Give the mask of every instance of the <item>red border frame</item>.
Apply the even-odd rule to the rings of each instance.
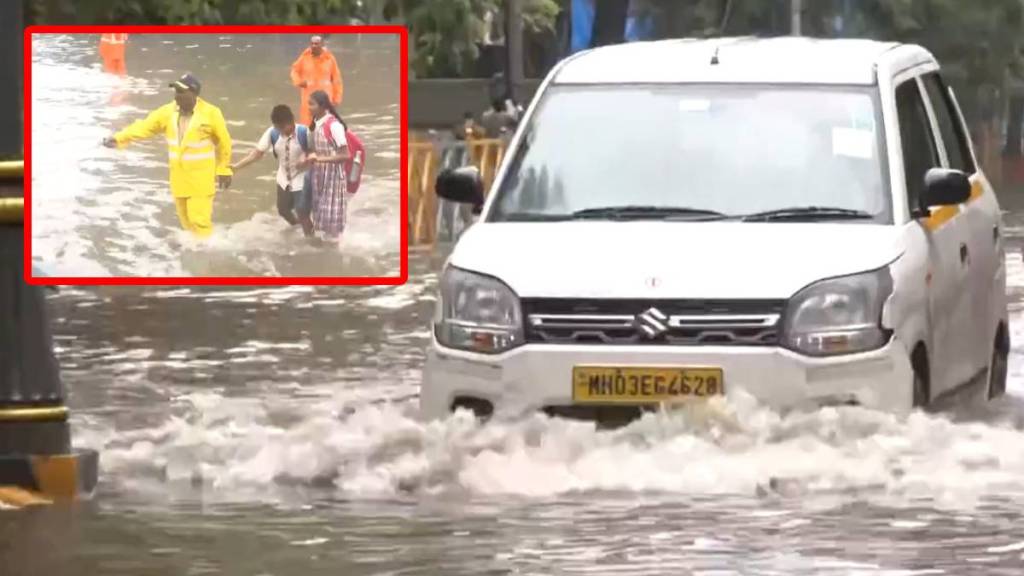
[[[136,25],[114,26],[56,26],[43,25],[26,27],[23,34],[24,50],[24,243],[24,275],[27,283],[33,285],[402,285],[408,281],[408,176],[407,172],[408,136],[408,32],[405,26],[360,26],[338,25],[294,26],[249,26],[227,25],[205,26],[154,26]],[[400,267],[398,277],[157,277],[33,277],[32,272],[31,231],[31,105],[32,34],[60,33],[83,34],[98,34],[107,32],[180,34],[189,33],[226,33],[243,34],[266,33],[312,34],[319,33],[344,34],[398,34],[400,41],[400,211]]]

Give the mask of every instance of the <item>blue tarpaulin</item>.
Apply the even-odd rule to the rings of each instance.
[[[572,0],[571,9],[571,39],[570,54],[590,48],[593,36],[593,31],[595,16],[595,0]]]
[[[571,9],[571,34],[570,53],[588,49],[592,47],[596,11],[595,0],[572,0]],[[628,15],[626,19],[623,39],[627,42],[647,40],[654,38],[654,17],[652,13],[638,9],[639,2],[635,0],[630,0]]]
[[[626,42],[649,40],[654,38],[654,22],[653,13],[635,12],[632,9],[635,2],[631,2],[630,13],[626,20],[624,38]]]

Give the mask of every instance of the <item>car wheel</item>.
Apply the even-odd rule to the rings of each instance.
[[[994,343],[992,356],[989,368],[989,399],[995,399],[1005,394],[1008,374],[1008,365],[1009,347],[1001,328]]]

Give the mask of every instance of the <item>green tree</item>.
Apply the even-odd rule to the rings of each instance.
[[[485,17],[488,13],[502,13],[503,0],[24,0],[28,23],[67,24],[285,24],[392,23],[407,25],[410,30],[410,65],[415,74],[422,77],[462,76],[469,72],[479,53],[479,46],[486,32]],[[527,31],[543,31],[552,29],[560,9],[556,0],[523,0],[524,25]]]
[[[1002,113],[999,98],[1004,95],[1007,79],[1021,79],[1022,71],[1021,35],[1024,31],[1024,14],[1020,0],[988,0],[984,2],[963,2],[956,0],[870,0],[863,3],[863,25],[870,36],[920,44],[929,49],[942,63],[945,75],[955,87],[968,115],[976,122],[984,122]]]
[[[841,36],[855,36],[920,44],[931,51],[943,65],[944,73],[956,90],[969,121],[973,124],[989,122],[1001,115],[1007,79],[1018,82],[1024,79],[1024,58],[1020,47],[1024,27],[1022,0],[987,0],[983,2],[958,0],[859,0],[848,3],[850,11],[845,15],[843,0],[805,0],[802,22],[804,34],[822,37],[841,35],[834,25],[838,16],[845,16]],[[790,33],[790,0],[645,0],[666,26],[661,32],[665,37],[736,35],[770,36]]]
[[[410,65],[417,76],[423,77],[428,76],[455,77],[466,75],[479,54],[479,44],[486,34],[485,17],[488,12],[496,12],[499,8],[497,0],[404,0],[401,11],[403,22],[410,28],[411,44]]]

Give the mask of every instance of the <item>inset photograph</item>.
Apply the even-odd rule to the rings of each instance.
[[[62,283],[121,278],[134,283],[190,283],[189,279],[225,279],[225,283],[324,283],[399,284],[405,273],[403,231],[406,224],[401,173],[405,78],[400,27],[363,33],[346,30],[274,27],[290,33],[244,33],[176,27],[161,33],[134,33],[127,27],[100,33],[70,33],[31,28],[31,77],[26,100],[30,130],[26,182],[30,250],[35,282],[58,278]]]

